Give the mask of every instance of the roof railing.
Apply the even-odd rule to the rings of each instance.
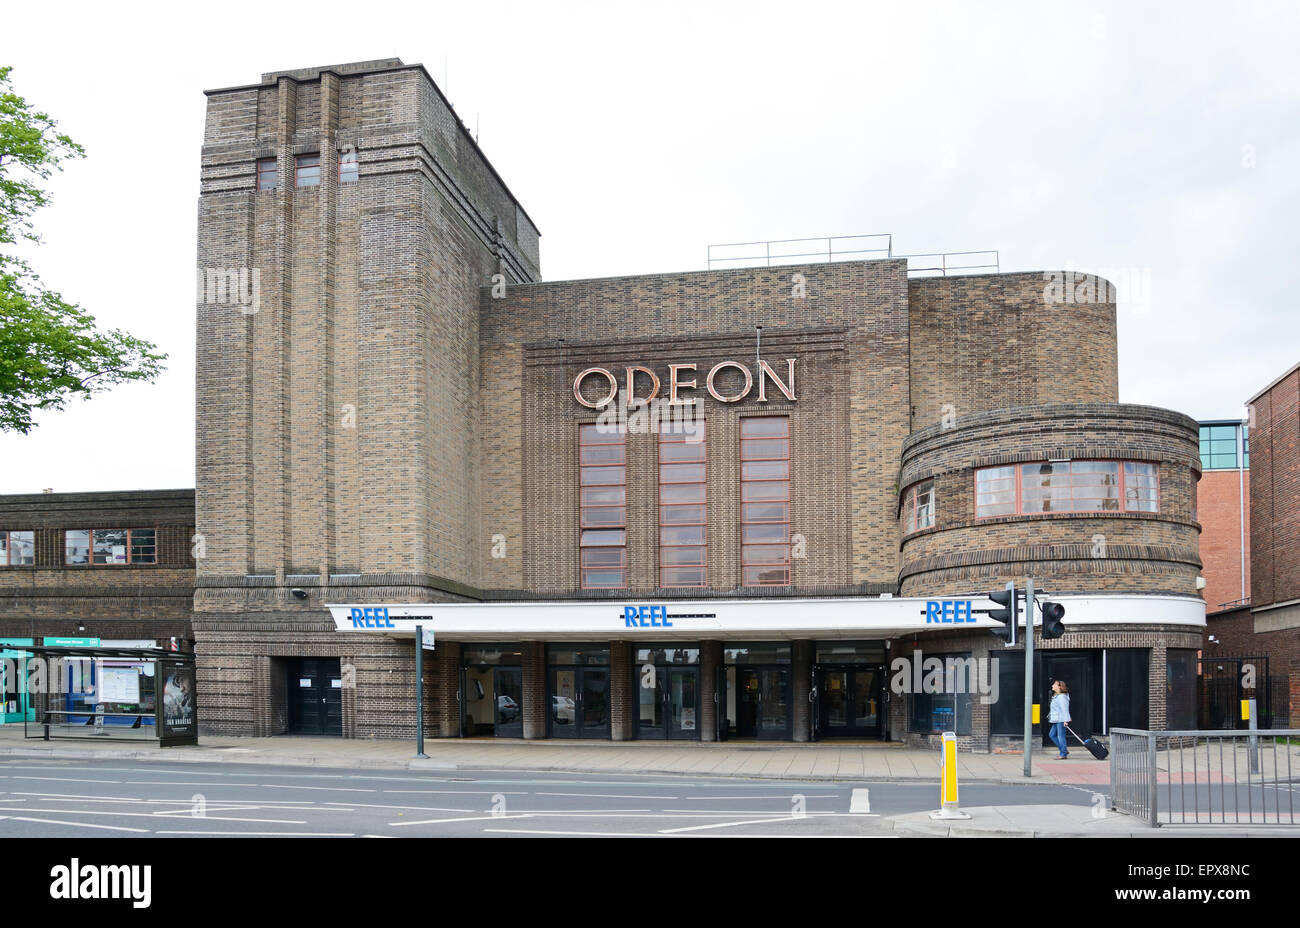
[[[870,234],[711,244],[707,250],[707,265],[709,270],[737,267],[768,267],[812,263],[827,263],[901,258],[908,259],[908,276],[947,276],[951,274],[982,272],[1000,273],[1000,256],[998,250],[901,255],[892,252],[892,233],[874,233]]]

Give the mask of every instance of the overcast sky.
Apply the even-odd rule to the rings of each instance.
[[[15,90],[55,117],[89,154],[50,183],[55,202],[36,216],[45,243],[29,255],[46,282],[111,326],[154,341],[170,355],[167,375],[43,415],[30,436],[0,435],[0,493],[193,487],[194,265],[204,89],[255,83],[264,71],[390,57],[425,65],[479,139],[485,153],[540,227],[543,277],[548,280],[703,269],[708,243],[890,232],[896,253],[999,249],[1003,272],[1067,268],[1104,272],[1119,286],[1120,399],[1177,409],[1199,419],[1239,417],[1245,400],[1300,359],[1300,313],[1289,277],[1296,265],[1300,195],[1300,6],[1293,3],[688,3],[327,3],[277,8],[231,1],[220,4],[10,4],[0,16],[0,64],[12,64]]]

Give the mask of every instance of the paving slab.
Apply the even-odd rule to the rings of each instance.
[[[1300,837],[1300,828],[1235,825],[1210,828],[1166,825],[1154,829],[1128,816],[1106,810],[1104,815],[1096,816],[1091,805],[1009,805],[963,808],[970,820],[933,820],[927,811],[898,816],[887,820],[895,832],[902,835],[936,837],[1101,838],[1166,838],[1207,837],[1230,838],[1259,837]]]

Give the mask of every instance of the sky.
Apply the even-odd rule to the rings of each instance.
[[[50,286],[95,315],[101,325],[155,341],[169,356],[166,375],[40,415],[30,435],[0,435],[0,493],[194,487],[194,279],[199,163],[206,89],[256,83],[262,72],[389,57],[426,66],[541,231],[542,273],[549,280],[704,269],[708,244],[890,232],[895,254],[998,250],[1002,271],[1076,270],[1101,273],[1118,286],[1120,400],[1173,408],[1199,419],[1242,417],[1244,402],[1300,359],[1300,316],[1288,275],[1295,265],[1300,194],[1300,5],[1292,3],[673,3],[333,3],[324,1],[268,16],[266,4],[11,4],[0,16],[0,64],[12,65],[14,90],[52,116],[88,153],[46,184],[54,201],[35,218],[44,243],[23,252]]]

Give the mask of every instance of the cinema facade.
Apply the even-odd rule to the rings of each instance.
[[[197,474],[192,612],[202,733],[404,738],[415,734],[415,627],[433,635],[424,659],[425,733],[445,737],[925,741],[953,729],[968,750],[1020,743],[1024,656],[991,635],[986,593],[1027,577],[1066,606],[1066,636],[1037,644],[1036,680],[1067,679],[1080,729],[1165,726],[1189,711],[1204,620],[1194,494],[1200,471],[1197,423],[1178,412],[1118,403],[1115,300],[1105,280],[1039,272],[922,278],[894,259],[559,281],[541,280],[537,229],[421,67],[392,60],[265,74],[259,83],[209,92],[199,208],[199,279],[256,279],[259,289],[201,287],[198,309]],[[966,692],[909,692],[895,670],[916,658],[997,660],[997,702]]]

